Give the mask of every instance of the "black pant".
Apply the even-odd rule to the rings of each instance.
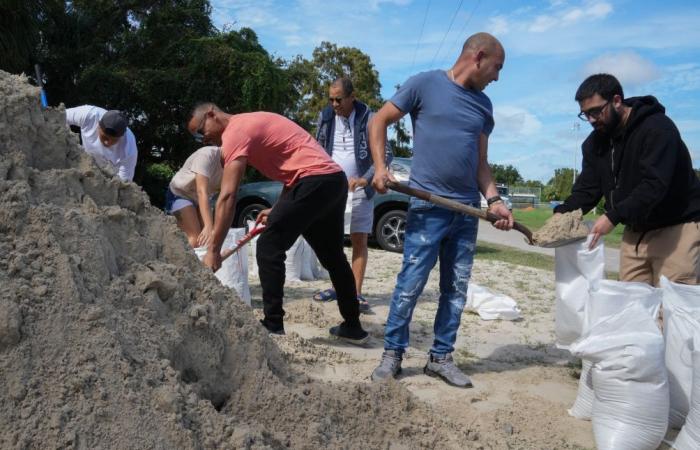
[[[339,172],[334,174],[303,177],[288,190],[283,192],[269,215],[266,228],[258,239],[256,254],[264,304],[265,325],[271,329],[280,329],[283,324],[283,290],[285,278],[285,266],[286,252],[294,243],[300,235],[304,237],[316,254],[323,267],[328,270],[334,288],[336,292],[339,310],[347,325],[351,327],[360,326],[358,301],[353,273],[343,250],[345,205],[348,193],[348,184],[344,172]]]

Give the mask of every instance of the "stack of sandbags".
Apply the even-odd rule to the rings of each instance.
[[[679,450],[700,448],[700,385],[698,381],[700,374],[699,348],[700,340],[700,286],[691,286],[672,282],[665,277],[661,277],[660,284],[663,291],[664,323],[664,335],[666,343],[665,363],[669,373],[670,401],[669,423],[672,428],[682,429],[676,441],[675,447]]]
[[[636,304],[642,307],[648,314],[650,318],[655,319],[658,315],[661,303],[662,291],[643,283],[629,282],[621,282],[609,280],[601,280],[593,283],[589,290],[583,316],[583,332],[587,333],[598,323],[620,312],[631,305]],[[574,417],[585,420],[591,420],[594,395],[590,370],[592,366],[592,362],[583,358],[582,368],[577,397],[573,406],[568,412]]]
[[[594,395],[592,410],[593,429],[597,448],[601,450],[655,450],[663,440],[668,425],[669,393],[667,374],[664,364],[664,342],[655,320],[642,305],[632,304],[623,310],[595,324],[577,341],[571,345],[570,350],[575,355],[592,362],[590,374]]]

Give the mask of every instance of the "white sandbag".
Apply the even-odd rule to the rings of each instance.
[[[476,313],[484,320],[495,320],[499,319],[506,320],[516,320],[521,318],[521,313],[515,300],[510,297],[503,294],[495,293],[484,287],[471,283],[468,285],[467,300],[464,311]]]
[[[349,235],[350,233],[352,216],[353,202],[353,192],[349,190],[348,194],[345,208],[344,217],[344,234]]]
[[[597,323],[569,348],[574,355],[592,361],[591,376],[594,393],[592,416],[593,430],[598,450],[656,450],[663,439],[668,425],[669,395],[667,375],[664,363],[664,341],[655,319],[642,307],[634,303],[622,311]]]
[[[555,276],[556,292],[555,325],[556,343],[557,347],[565,349],[574,341],[580,337],[583,331],[584,312],[588,297],[588,293],[590,282],[604,279],[604,247],[602,241],[593,250],[588,249],[592,234],[585,241],[563,246],[555,249]]]
[[[671,404],[669,420],[671,428],[681,429],[689,410],[693,372],[691,353],[692,343],[695,332],[700,326],[700,286],[692,286],[675,283],[662,276],[660,281],[660,285],[663,293],[664,317],[664,334],[666,345],[665,363],[669,373],[670,396]]]
[[[577,395],[573,405],[567,412],[571,416],[581,420],[591,420],[594,395],[591,372],[592,362],[584,359],[582,362],[581,374],[579,379]]]
[[[587,332],[596,324],[622,311],[629,306],[634,304],[643,308],[651,319],[656,319],[661,305],[662,291],[647,284],[634,282],[622,282],[610,280],[598,280],[591,282],[589,289],[588,300],[584,309],[583,333]],[[581,376],[579,380],[577,397],[572,407],[568,412],[571,416],[584,420],[590,420],[592,416],[592,409],[594,396],[590,371],[592,365],[590,361],[583,360]]]
[[[251,296],[248,281],[248,253],[246,249],[242,249],[232,255],[223,262],[221,268],[214,274],[224,286],[234,289],[242,301],[249,306],[251,305]],[[235,228],[230,229],[222,245],[222,249],[232,248],[236,246],[237,242],[245,236],[245,228]],[[194,249],[196,255],[201,261],[207,253],[207,247],[199,247]]]
[[[692,354],[693,376],[689,411],[686,418],[685,423],[677,437],[673,446],[677,450],[695,450],[700,449],[700,331],[696,331],[692,343]]]
[[[693,343],[693,336],[700,327],[700,323],[692,317],[692,312],[676,306],[669,315],[670,310],[664,310],[664,334],[666,345],[665,363],[669,374],[670,402],[669,424],[672,428],[679,429],[683,426],[690,407],[690,400],[693,377],[693,363],[692,359]]]

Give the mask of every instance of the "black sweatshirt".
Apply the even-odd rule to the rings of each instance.
[[[605,196],[606,214],[613,224],[623,223],[635,231],[646,231],[682,223],[700,221],[700,180],[693,170],[689,152],[673,122],[665,114],[665,108],[652,96],[628,98],[624,103],[632,108],[626,126],[611,138],[594,130],[582,144],[583,160],[582,172],[574,184],[571,196],[562,204],[555,208],[554,212],[568,212],[581,208],[585,214],[596,206],[601,196]]]

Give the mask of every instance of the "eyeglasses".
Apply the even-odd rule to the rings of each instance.
[[[606,107],[611,101],[606,101],[603,105],[596,107],[591,108],[586,111],[581,111],[578,115],[579,118],[584,121],[588,121],[592,118],[598,120]]]
[[[202,120],[194,133],[192,133],[194,140],[199,143],[202,143],[204,138],[204,127],[206,123],[207,118],[207,114],[205,114]]]
[[[329,97],[329,103],[341,103],[341,101],[348,97]]]

